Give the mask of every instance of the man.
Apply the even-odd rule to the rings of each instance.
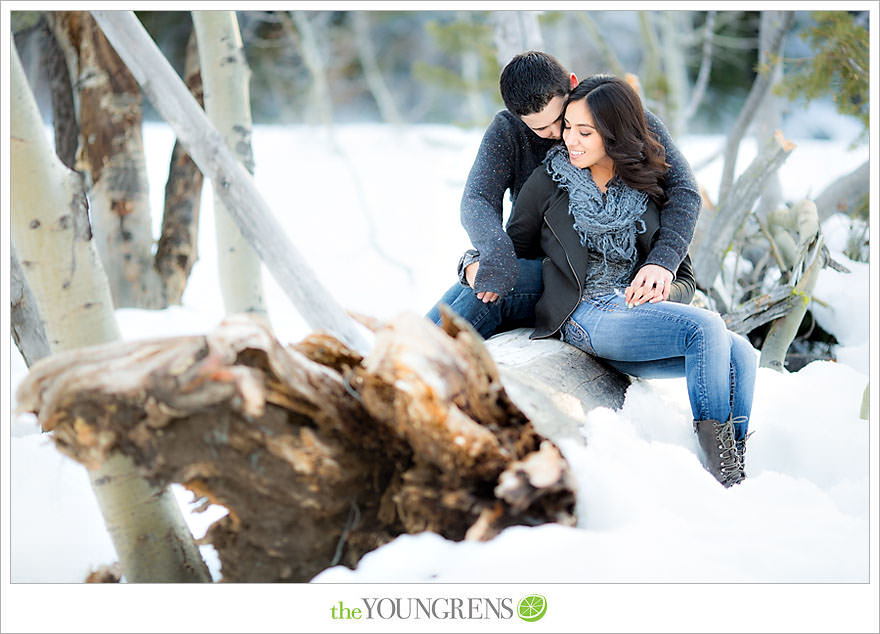
[[[436,323],[440,323],[439,304],[444,303],[471,324],[485,339],[502,330],[534,325],[534,307],[543,292],[541,260],[517,259],[510,239],[503,228],[503,196],[508,190],[513,203],[523,184],[561,137],[563,108],[569,91],[579,83],[577,77],[565,69],[553,56],[543,52],[530,51],[514,57],[502,70],[499,89],[506,108],[497,114],[485,132],[466,184],[461,203],[461,221],[475,249],[467,251],[459,262],[459,283],[453,285],[426,316]],[[660,254],[665,262],[685,260],[701,205],[701,198],[689,165],[673,143],[663,123],[646,109],[646,122],[665,149],[669,168],[664,189],[668,200],[661,211],[661,227],[652,253]],[[659,289],[663,300],[667,298],[672,272],[649,260],[632,281],[632,289]]]

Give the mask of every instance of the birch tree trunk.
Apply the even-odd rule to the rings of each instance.
[[[383,121],[396,125],[402,124],[403,120],[395,104],[395,100],[384,79],[379,66],[370,31],[370,22],[369,13],[364,11],[354,11],[351,15],[358,54],[367,84],[376,103]]]
[[[247,172],[232,153],[168,62],[132,13],[120,11],[95,11],[94,15],[106,35],[130,69],[155,107],[170,125],[204,174],[222,185],[221,195],[242,233],[254,249],[311,328],[330,330],[362,354],[370,349],[369,340],[350,316],[345,313],[289,240]]]
[[[782,21],[783,16],[781,11],[761,11],[759,65],[769,67],[770,87],[761,107],[756,114],[754,136],[759,143],[772,135],[774,131],[781,128],[783,107],[785,102],[783,98],[773,93],[773,87],[783,80],[783,69],[780,58],[773,56],[771,48],[777,27]],[[768,176],[754,214],[763,220],[782,203],[782,188],[778,171]]]
[[[493,18],[495,22],[495,42],[497,50],[497,59],[502,69],[515,55],[531,50],[542,50],[544,46],[538,19],[539,11],[523,10],[521,11],[499,11],[493,12]]]
[[[12,46],[10,113],[11,146],[12,234],[25,276],[32,290],[40,315],[44,316],[48,341],[52,353],[118,340],[119,334],[108,284],[90,231],[87,204],[79,176],[64,166],[52,150],[43,130],[42,121],[16,51]],[[209,575],[173,496],[169,492],[152,488],[139,476],[128,458],[117,456],[90,470],[93,489],[104,514],[104,519],[128,581],[208,581]]]
[[[310,19],[301,11],[291,11],[280,14],[281,23],[283,27],[289,34],[294,36],[299,35],[300,48],[306,65],[312,78],[312,83],[310,89],[310,100],[313,112],[319,122],[328,127],[332,122],[333,116],[333,106],[326,68],[320,49],[317,35]]]
[[[249,91],[250,70],[244,55],[238,23],[234,11],[193,11],[192,15],[198,46],[204,95],[205,109],[209,119],[224,138],[227,146],[250,174],[254,174],[254,161],[251,141],[252,131]],[[220,285],[226,313],[251,312],[267,318],[263,292],[261,262],[253,248],[243,237],[227,208],[220,191],[221,184],[214,182],[215,233]]]
[[[36,301],[24,275],[14,245],[11,245],[10,282],[10,319],[11,333],[14,341],[28,367],[38,360],[50,354],[50,350],[43,323],[36,305]]]
[[[754,82],[747,98],[734,125],[726,139],[721,180],[718,197],[718,206],[722,206],[730,190],[735,174],[736,163],[740,144],[769,90],[773,79],[769,73],[759,73]],[[766,51],[768,56],[780,57],[785,35],[792,26],[794,19],[794,12],[781,12],[781,19],[775,24],[775,28],[768,36]]]
[[[690,14],[680,11],[663,11],[660,15],[661,47],[665,82],[666,88],[665,111],[672,138],[677,139],[685,134],[684,121],[682,116],[688,91],[688,82],[686,64],[686,47],[682,41],[688,34],[683,32],[687,20],[687,28],[691,33],[690,20]]]
[[[52,18],[53,30],[58,38],[66,41],[65,49],[75,56],[73,77],[78,90],[81,139],[77,167],[86,177],[93,230],[116,307],[160,308],[165,305],[161,283],[153,265],[152,247],[153,241],[142,133],[141,93],[135,80],[109,44],[88,12],[57,12]]]
[[[736,232],[751,212],[755,203],[762,191],[766,178],[777,170],[788,157],[796,146],[783,138],[781,132],[777,132],[760,150],[759,153],[731,189],[731,193],[716,210],[713,216],[700,216],[691,249],[694,272],[698,285],[707,289],[712,286],[719,272],[724,258],[731,246]]]
[[[165,297],[168,305],[181,303],[191,270],[198,258],[198,236],[201,196],[204,176],[179,140],[175,140],[166,184],[162,224],[155,257],[155,265],[165,290]],[[184,81],[200,107],[204,105],[198,50],[194,31],[192,31],[187,44],[184,69]]]

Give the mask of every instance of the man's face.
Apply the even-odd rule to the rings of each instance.
[[[561,121],[562,113],[565,102],[565,97],[561,96],[554,96],[542,110],[536,113],[520,116],[521,119],[537,136],[548,139],[561,139]]]

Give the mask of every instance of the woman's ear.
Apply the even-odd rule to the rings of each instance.
[[[572,90],[577,86],[579,82],[577,77],[574,73],[570,73],[570,89]]]

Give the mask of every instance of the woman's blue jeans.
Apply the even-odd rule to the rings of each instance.
[[[631,309],[627,307],[622,293],[613,293],[582,301],[562,327],[564,341],[606,361],[609,365],[629,375],[646,378],[686,377],[690,403],[694,419],[725,422],[733,416],[736,440],[740,440],[746,435],[753,397],[757,362],[752,346],[746,338],[728,330],[720,315],[705,309],[668,301],[642,304]]]
[[[472,288],[457,283],[450,288],[439,301],[427,314],[427,318],[437,324],[442,323],[438,304],[445,303],[458,315],[471,324],[484,339],[502,331],[522,327],[533,327],[535,322],[535,307],[543,292],[542,260],[518,259],[518,278],[514,288],[511,292],[493,302],[485,303],[477,298]]]

